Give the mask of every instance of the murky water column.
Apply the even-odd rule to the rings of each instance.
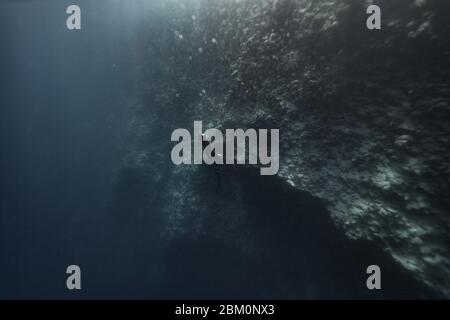
[[[67,293],[65,286],[65,268],[70,264],[78,264],[86,267],[86,280],[91,279],[93,284],[80,294],[88,295],[96,292],[96,272],[102,272],[104,255],[108,241],[108,223],[105,211],[115,170],[120,164],[123,130],[128,120],[126,107],[130,102],[136,77],[137,49],[142,32],[137,30],[139,21],[152,8],[141,1],[76,1],[82,11],[82,30],[66,30],[66,8],[69,2],[50,1],[2,1],[0,11],[1,40],[0,61],[1,70],[0,149],[0,271],[3,279],[0,289],[0,297],[61,297]]]

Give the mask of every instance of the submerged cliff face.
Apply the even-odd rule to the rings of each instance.
[[[328,212],[338,229],[350,239],[367,240],[384,250],[412,276],[444,296],[450,296],[449,233],[450,229],[449,200],[450,155],[448,151],[450,136],[450,87],[450,45],[448,16],[450,5],[444,0],[376,1],[382,10],[382,30],[370,31],[366,28],[366,8],[372,1],[330,0],[251,0],[243,1],[195,0],[189,1],[167,1],[161,5],[158,21],[149,28],[149,45],[145,53],[146,65],[143,71],[142,99],[135,105],[135,117],[129,128],[137,137],[130,149],[122,178],[135,175],[143,182],[142,207],[135,210],[143,214],[151,207],[158,214],[157,223],[166,238],[173,239],[189,233],[209,234],[235,242],[250,252],[258,250],[262,239],[248,228],[249,204],[242,173],[252,168],[224,168],[224,188],[219,192],[214,191],[214,180],[207,168],[199,166],[173,166],[170,160],[170,133],[177,128],[192,128],[193,120],[201,120],[210,128],[280,128],[280,170],[277,178],[269,178],[262,183],[281,183],[283,192],[307,193],[326,204]]]

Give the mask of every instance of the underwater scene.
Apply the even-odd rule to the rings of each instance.
[[[450,298],[450,1],[441,0],[1,0],[0,5],[0,293],[0,299],[446,299]]]

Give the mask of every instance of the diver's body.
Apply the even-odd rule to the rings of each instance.
[[[217,186],[218,189],[221,189],[221,175],[220,164],[215,163],[211,165],[214,171],[216,176]],[[204,134],[202,134],[202,142],[203,152],[207,146],[211,143],[210,139]],[[216,156],[215,150],[213,149],[211,153],[211,156],[214,157]]]

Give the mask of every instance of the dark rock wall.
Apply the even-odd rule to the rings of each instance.
[[[381,248],[412,276],[441,295],[450,296],[449,221],[449,175],[450,63],[449,22],[450,2],[442,0],[376,0],[382,11],[382,31],[366,30],[366,8],[373,1],[341,0],[245,0],[193,0],[189,1],[166,1],[160,5],[160,14],[148,30],[148,47],[143,54],[146,64],[143,70],[142,97],[135,105],[135,115],[129,130],[135,135],[124,168],[123,178],[135,175],[142,181],[140,204],[134,211],[145,216],[151,210],[158,213],[157,224],[165,239],[175,239],[191,234],[206,234],[236,242],[245,250],[256,251],[262,242],[245,223],[249,210],[241,180],[230,172],[225,182],[226,190],[215,192],[208,169],[197,166],[174,167],[170,161],[170,133],[177,128],[192,128],[194,120],[202,120],[205,126],[220,128],[280,128],[280,144],[281,152],[279,178],[285,188],[306,193],[326,203],[328,212],[338,229],[350,239],[367,240]]]

